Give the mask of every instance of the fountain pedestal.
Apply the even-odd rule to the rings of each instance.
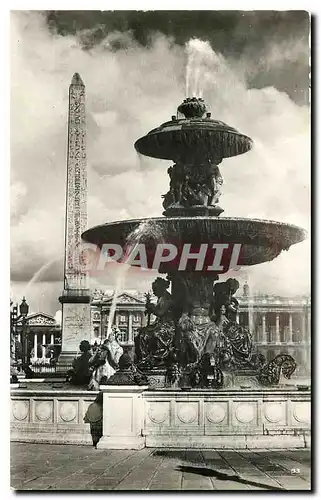
[[[147,386],[100,386],[100,389],[103,393],[103,435],[99,442],[97,447],[101,449],[133,449],[138,450],[145,447],[145,438],[143,437],[144,419],[144,403],[142,395],[143,391],[147,389]]]

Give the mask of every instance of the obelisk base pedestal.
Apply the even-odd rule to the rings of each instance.
[[[57,364],[57,372],[65,373],[69,368],[70,370],[73,360],[79,352],[79,345],[81,341],[86,340],[90,341],[91,324],[90,317],[90,302],[91,298],[89,294],[89,290],[65,290],[59,300],[62,305],[62,349]]]

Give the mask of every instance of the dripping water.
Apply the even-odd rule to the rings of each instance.
[[[113,294],[111,306],[108,318],[107,335],[107,339],[110,334],[114,320],[118,298],[124,288],[127,274],[131,266],[132,265],[127,263],[133,253],[135,256],[135,253],[139,244],[146,242],[146,240],[152,241],[159,243],[163,241],[163,237],[160,229],[156,222],[152,220],[148,220],[140,223],[138,227],[127,236],[125,248],[126,249],[125,260],[119,267],[116,278],[115,286]]]

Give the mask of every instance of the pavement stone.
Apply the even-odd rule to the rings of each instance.
[[[141,450],[96,450],[89,446],[40,444],[32,443],[11,443],[11,488],[17,491],[40,491],[44,490],[63,491],[117,490],[126,491],[196,491],[209,490],[228,491],[283,490],[300,491],[311,490],[311,453],[308,449],[288,450],[223,450],[159,449],[145,448]],[[293,469],[299,469],[298,474],[293,474]]]

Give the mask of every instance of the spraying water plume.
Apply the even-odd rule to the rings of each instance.
[[[203,97],[204,87],[204,78],[207,78],[208,73],[211,72],[212,79],[212,83],[215,84],[214,75],[219,75],[224,69],[224,59],[220,54],[216,54],[212,49],[209,42],[200,40],[195,38],[188,41],[186,45],[187,60],[186,69],[186,97],[191,95],[194,96]]]
[[[107,336],[108,337],[111,331],[116,310],[118,298],[124,288],[127,274],[130,269],[132,264],[128,263],[134,254],[134,257],[138,248],[141,243],[148,244],[148,242],[163,242],[163,237],[160,228],[153,220],[146,220],[139,224],[137,228],[130,233],[126,239],[125,254],[122,264],[120,264],[116,277],[115,286],[113,294],[111,306],[108,319]]]

